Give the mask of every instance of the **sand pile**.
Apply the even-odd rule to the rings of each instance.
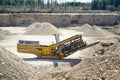
[[[42,26],[42,23],[36,22],[32,23],[34,24],[29,25],[26,29],[28,31],[32,28],[34,28],[35,26],[39,26],[37,27]]]
[[[24,33],[27,35],[50,35],[57,34],[61,34],[57,28],[51,24],[46,22],[42,23],[34,22],[36,23],[34,23],[29,26],[28,27],[26,32]]]
[[[113,29],[113,32],[119,35],[120,35],[120,25],[116,25]]]
[[[68,29],[75,30],[77,31],[84,32],[90,28],[92,27],[92,26],[88,24],[83,24],[85,25],[80,26],[68,27]]]
[[[119,54],[120,54],[120,36],[115,43],[109,47],[106,51],[106,53]]]
[[[84,37],[114,37],[116,35],[103,29],[97,26],[92,26],[92,27],[85,31],[83,34]]]
[[[120,59],[120,55],[105,55],[103,56],[99,56],[91,58],[86,58],[83,60],[82,61],[82,62],[72,68],[62,70],[60,69],[61,70],[57,69],[57,70],[55,69],[51,71],[46,73],[46,74],[39,79],[44,80],[49,80],[47,79],[52,80],[119,80],[120,76],[119,77],[120,73],[119,69]]]
[[[110,80],[115,80],[116,77],[115,78],[116,74],[120,73],[119,72],[120,56],[120,55],[107,55],[103,56],[100,56],[92,58],[87,58],[81,62],[81,63],[77,65],[69,71],[68,71],[64,77],[67,78],[71,78],[68,80],[74,80],[78,79],[76,80],[85,79],[89,79],[87,80],[92,79],[100,79],[104,80],[102,79],[107,80],[105,79]],[[118,79],[120,78],[116,79],[116,80],[120,80]],[[120,76],[116,76],[118,77],[120,77]]]
[[[76,26],[71,25],[65,29],[75,30],[80,32],[84,32],[90,28],[92,27],[92,26],[88,24],[85,24],[81,26],[79,25],[74,25]]]
[[[0,47],[0,80],[37,80],[36,71],[33,67],[28,64],[24,63],[25,62],[21,59],[19,59],[19,58],[8,51],[7,51],[3,48]]]
[[[95,26],[92,26],[88,24],[85,24],[80,27],[71,27],[67,29],[70,29],[75,30],[81,32],[83,32],[83,36],[86,37],[112,37],[116,36],[116,35],[110,32],[103,29],[99,27],[94,25]]]
[[[87,30],[92,28],[92,26],[88,24],[85,24],[81,26],[78,30],[78,31],[83,32],[87,31]]]
[[[11,33],[9,31],[0,29],[0,40],[5,38],[7,35],[11,35]]]

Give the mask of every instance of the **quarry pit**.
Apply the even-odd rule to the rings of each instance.
[[[26,14],[22,13],[24,14],[0,14],[0,21],[1,19],[0,26],[0,55],[1,53],[0,60],[0,79],[2,80],[6,79],[11,80],[17,79],[20,80],[49,80],[64,80],[89,79],[102,79],[103,76],[106,79],[111,79],[119,80],[119,75],[120,55],[120,38],[119,34],[120,28],[119,22],[120,24],[120,15],[116,13],[78,13],[72,14],[68,13],[62,14],[55,13],[47,14],[49,13],[44,14],[40,14],[34,13]],[[60,34],[60,41],[68,38],[77,34],[81,34],[83,36],[83,40],[90,44],[91,43],[98,41],[102,42],[101,43],[91,47],[81,50],[76,51],[76,52],[69,56],[64,58],[65,59],[38,59],[36,55],[32,54],[21,53],[17,52],[17,44],[19,40],[28,40],[39,41],[40,44],[45,45],[49,45],[55,43],[55,39],[53,34]],[[103,44],[113,44],[105,48],[103,46]],[[6,70],[9,66],[9,65],[13,65],[8,69],[8,71],[3,70],[3,66]],[[75,76],[76,73],[81,73],[76,75]],[[8,73],[13,73],[15,74],[10,74]],[[101,51],[104,50],[104,53]],[[57,66],[54,64],[58,64]],[[94,74],[94,76],[92,75],[90,74]],[[18,77],[16,78],[16,76],[20,76]],[[109,50],[114,49],[111,51]],[[103,53],[102,55],[100,54]]]

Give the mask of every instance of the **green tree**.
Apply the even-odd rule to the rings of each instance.
[[[2,6],[3,0],[0,0],[0,6]]]
[[[53,13],[54,7],[54,0],[51,0],[51,10]]]
[[[64,7],[64,8],[66,12],[67,4],[66,0],[65,0]]]
[[[120,0],[114,0],[114,6],[116,7],[120,6]]]
[[[2,0],[3,12],[6,10],[6,6],[8,5],[8,0]]]
[[[31,0],[30,2],[31,12],[34,11],[35,7],[36,3],[35,5],[35,0]]]
[[[57,0],[54,1],[55,7],[59,6],[58,5],[58,4]],[[49,1],[50,0],[48,0],[48,1]]]
[[[75,10],[76,4],[76,0],[74,0],[74,12]]]
[[[92,0],[92,10],[94,10],[98,9],[98,5],[96,0]]]
[[[50,8],[50,4],[49,0],[47,0],[47,8]]]
[[[106,6],[107,2],[106,4],[105,0],[102,0],[102,5],[103,3],[102,8],[102,10],[106,10],[107,9]]]
[[[44,0],[38,0],[38,6],[41,6],[41,11],[44,7]]]
[[[92,0],[92,10],[106,10],[106,4],[107,4],[105,0]]]

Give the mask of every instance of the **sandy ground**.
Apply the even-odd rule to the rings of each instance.
[[[12,33],[24,33],[26,28],[24,27],[17,26],[15,27],[8,27],[10,28],[6,27],[0,27],[0,29],[7,30],[11,32]]]
[[[69,63],[69,60],[66,62],[66,60],[57,60],[41,59],[37,59],[35,55],[32,54],[18,53],[16,49],[16,46],[18,42],[18,40],[30,40],[39,41],[41,45],[42,44],[45,45],[49,45],[53,43],[55,43],[55,39],[54,36],[42,36],[36,35],[38,36],[32,35],[23,35],[24,31],[25,33],[26,27],[3,27],[0,29],[11,31],[9,32],[14,33],[14,35],[6,37],[5,39],[0,42],[0,45],[4,47],[6,47],[4,48],[10,51],[21,58],[23,58],[25,61],[26,62],[30,64],[35,67],[51,67],[51,68],[53,67],[55,62],[63,62]],[[78,32],[74,30],[69,30],[60,28],[59,31],[60,29],[60,31],[63,35],[60,36],[60,40],[63,40],[72,36],[76,34],[82,34],[82,32]],[[79,59],[79,58],[84,56],[85,54],[89,49],[88,47],[87,49],[86,49],[79,51],[78,51],[71,55],[65,58],[65,59]],[[94,41],[98,41],[96,40],[98,39],[94,38],[83,37],[83,41],[84,40],[88,43],[93,43]]]

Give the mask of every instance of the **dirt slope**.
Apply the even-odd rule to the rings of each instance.
[[[30,65],[24,62],[24,61],[13,54],[1,47],[0,48],[0,80],[37,80],[37,75],[35,74],[36,72],[36,70]]]
[[[120,72],[118,70],[120,62],[120,56],[116,55],[109,55],[105,56],[101,56],[92,58],[88,58],[84,60],[83,61],[83,62],[79,64],[71,70],[67,72],[66,76],[64,76],[70,78],[70,80],[83,79],[98,79],[102,78],[110,80],[110,79],[113,80],[115,75],[115,73],[116,73]]]

